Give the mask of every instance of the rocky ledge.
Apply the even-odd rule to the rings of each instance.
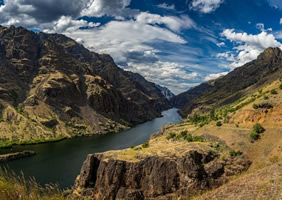
[[[120,151],[113,151],[100,154],[93,154],[88,156],[82,167],[80,175],[77,178],[74,188],[74,193],[81,198],[102,199],[108,200],[121,199],[139,200],[148,199],[186,199],[209,189],[218,187],[228,181],[228,177],[245,171],[250,165],[249,160],[243,155],[230,156],[228,147],[217,141],[188,142],[183,140],[169,140],[165,137],[160,137],[150,141],[147,145],[143,145]]]
[[[30,151],[24,151],[22,152],[12,153],[1,155],[0,156],[0,162],[6,162],[19,159],[26,157],[28,157],[36,155],[36,152]]]

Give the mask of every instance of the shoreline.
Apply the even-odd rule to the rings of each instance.
[[[102,134],[88,134],[78,135],[70,137],[64,136],[59,137],[50,139],[45,139],[39,140],[41,139],[35,140],[18,141],[14,141],[0,142],[0,150],[11,149],[15,146],[19,146],[34,145],[52,143],[59,142],[64,140],[71,139],[79,137],[90,137],[98,135],[102,135],[113,134],[119,133],[123,131],[129,130],[137,126],[145,123],[151,121],[151,120],[148,120],[143,122],[135,124],[134,125],[130,127],[125,129],[118,132],[114,132],[110,131],[106,133]],[[161,112],[160,116],[156,117],[153,119],[152,120],[160,118],[164,117],[163,116],[162,113],[171,109],[179,109],[177,108],[170,108]],[[1,152],[0,154],[1,156]]]

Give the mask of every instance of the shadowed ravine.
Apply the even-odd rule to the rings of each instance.
[[[151,134],[159,130],[163,125],[181,122],[180,121],[180,117],[177,112],[177,109],[170,109],[162,113],[163,117],[154,119],[154,120],[138,125],[133,128],[123,132],[104,135],[100,135],[89,137],[82,137],[66,140],[60,142],[27,146],[16,146],[11,150],[1,150],[1,153],[14,152],[25,150],[31,150],[37,152],[36,156],[9,162],[8,165],[9,169],[13,170],[18,173],[22,170],[27,177],[34,176],[40,184],[54,183],[58,183],[62,188],[69,187],[73,184],[76,177],[79,173],[81,166],[87,155],[87,154],[127,148],[133,145],[138,145],[148,140]],[[7,164],[1,164],[0,166],[7,166]]]

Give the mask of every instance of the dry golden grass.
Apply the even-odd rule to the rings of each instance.
[[[71,197],[67,197],[67,196],[63,194],[63,191],[59,189],[58,185],[52,185],[54,184],[46,185],[43,187],[38,184],[34,179],[27,180],[25,179],[23,174],[20,176],[18,176],[14,173],[9,172],[6,170],[0,169],[0,199],[3,200],[56,200],[71,199]]]
[[[210,145],[209,146],[210,142],[189,142],[182,140],[169,140],[164,136],[153,139],[149,141],[149,146],[146,148],[142,147],[142,145],[123,150],[113,151],[109,151],[102,154],[107,158],[114,158],[120,160],[125,160],[131,162],[136,162],[148,157],[156,156],[163,157],[171,159],[176,159],[174,158],[180,157],[184,155],[188,152],[192,150],[196,150],[201,152],[205,152],[212,151],[213,149]]]
[[[282,199],[282,167],[281,162],[280,164],[276,164],[272,166],[262,169],[250,174],[246,174],[224,185],[219,188],[212,191],[206,193],[200,196],[193,198],[193,200],[223,200],[227,199],[234,200],[278,200]]]

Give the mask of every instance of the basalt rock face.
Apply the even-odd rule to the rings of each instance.
[[[270,83],[275,80],[280,78],[282,75],[282,51],[278,48],[267,48],[264,52],[259,55],[256,60],[249,62],[242,66],[235,69],[231,72],[225,76],[219,78],[213,81],[212,86],[208,87],[203,90],[203,84],[198,86],[171,99],[172,106],[176,106],[181,108],[180,112],[183,117],[187,117],[187,115],[194,111],[203,109],[202,110],[206,111],[207,109],[214,108],[229,104],[237,100],[243,96],[256,89],[262,85],[266,83]]]
[[[63,35],[56,34],[34,33],[21,27],[17,28],[13,27],[8,28],[0,26],[0,102],[1,106],[0,127],[1,134],[0,139],[5,140],[27,140],[64,136],[70,137],[74,135],[101,133],[112,131],[118,131],[134,124],[150,120],[161,115],[161,111],[170,108],[169,101],[154,87],[145,92],[143,84],[152,84],[143,79],[141,84],[136,81],[125,71],[116,66],[112,58],[108,55],[91,52],[71,39]],[[33,135],[28,134],[33,131]]]
[[[83,198],[85,197],[93,199],[103,200],[126,199],[134,200],[151,199],[186,199],[198,193],[209,189],[218,187],[227,181],[226,177],[232,175],[242,172],[248,168],[250,164],[246,159],[233,158],[225,161],[219,161],[214,154],[193,150],[180,157],[172,158],[156,156],[151,156],[136,162],[130,162],[123,160],[117,160],[113,158],[108,158],[102,154],[97,154],[89,155],[83,165],[83,166],[74,186],[74,190]]]

